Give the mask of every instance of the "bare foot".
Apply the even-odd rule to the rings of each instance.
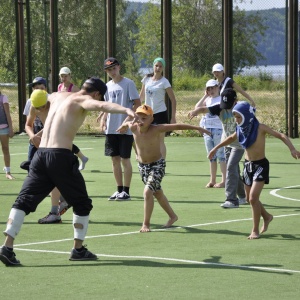
[[[210,188],[214,187],[215,183],[209,182],[206,186],[206,188]]]
[[[251,233],[248,237],[248,239],[252,240],[253,239],[259,239],[260,237],[259,233],[257,232],[251,232]]]
[[[143,224],[141,229],[140,230],[141,233],[148,232],[152,231],[150,230],[150,226],[148,226]]]
[[[273,215],[270,215],[267,220],[264,220],[264,222],[261,228],[260,234],[261,233],[266,232],[270,223],[273,219]]]
[[[212,187],[217,188],[224,188],[225,187],[225,183],[221,182],[222,183],[217,183]]]
[[[6,178],[10,180],[16,179],[9,173],[6,173]]]
[[[167,228],[171,227],[173,223],[175,223],[178,219],[177,215],[175,215],[175,216],[169,219],[167,223],[163,226],[161,227],[166,228]]]

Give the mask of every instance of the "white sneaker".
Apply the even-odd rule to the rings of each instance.
[[[88,162],[89,158],[87,157],[83,157],[83,158],[80,165],[78,169],[81,171],[85,169],[85,164]]]
[[[238,201],[239,201],[239,205],[243,205],[248,204],[247,200],[245,199],[247,198],[239,198]]]
[[[124,201],[131,200],[130,195],[128,194],[124,191],[123,191],[117,195],[116,200],[119,201]]]
[[[117,196],[118,198],[119,193],[117,190],[113,195],[108,198],[109,201],[113,201],[116,200]]]
[[[221,207],[226,208],[239,208],[239,204],[236,204],[230,201],[225,201],[224,203],[220,205]]]

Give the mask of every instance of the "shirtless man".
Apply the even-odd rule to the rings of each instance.
[[[97,256],[86,249],[83,245],[88,226],[90,212],[92,208],[92,201],[88,196],[85,184],[83,177],[78,169],[78,160],[71,151],[73,140],[78,130],[84,121],[88,111],[102,111],[110,113],[119,113],[126,114],[133,118],[133,123],[138,117],[132,110],[119,105],[102,101],[107,88],[105,84],[98,78],[94,77],[86,80],[81,90],[75,93],[62,92],[49,95],[50,109],[45,124],[39,147],[32,160],[28,176],[25,180],[21,190],[10,212],[6,228],[4,232],[5,238],[4,244],[0,249],[0,260],[8,266],[13,265],[19,265],[20,261],[16,259],[15,254],[13,251],[14,239],[19,232],[24,221],[25,215],[35,211],[38,205],[49,193],[56,186],[73,209],[74,245],[69,259],[74,261],[89,260],[96,260]],[[40,90],[36,90],[31,94],[31,99],[45,103],[46,92]]]
[[[260,195],[264,185],[269,183],[269,162],[265,156],[265,151],[266,135],[268,134],[281,140],[286,144],[290,151],[292,156],[297,160],[300,156],[300,152],[297,151],[287,136],[272,129],[266,125],[259,123],[255,116],[253,107],[246,101],[241,101],[236,104],[233,109],[233,113],[237,124],[236,132],[234,133],[212,149],[207,157],[211,159],[219,148],[227,145],[238,139],[239,142],[245,150],[245,161],[243,175],[243,180],[245,188],[247,200],[251,204],[253,221],[253,227],[248,239],[258,239],[261,233],[267,231],[269,225],[273,218],[273,216],[267,212],[260,200]],[[263,218],[264,222],[259,233],[259,225],[261,215]]]
[[[162,154],[160,148],[160,137],[161,133],[169,132],[175,130],[197,130],[201,133],[211,134],[211,133],[201,127],[185,124],[161,124],[155,125],[151,124],[153,120],[153,111],[151,107],[147,105],[143,105],[137,108],[136,113],[139,117],[142,123],[136,124],[129,122],[125,122],[119,127],[117,131],[122,132],[126,131],[129,127],[133,134],[137,152],[137,158],[139,162],[139,172],[145,185],[144,190],[144,220],[140,232],[150,232],[150,221],[154,206],[154,197],[156,198],[160,205],[168,215],[169,219],[163,227],[168,228],[179,219],[171,207],[166,196],[161,188],[161,182],[165,174],[165,161],[162,157]]]

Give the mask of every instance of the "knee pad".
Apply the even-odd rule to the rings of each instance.
[[[25,216],[25,212],[21,210],[13,208],[12,208],[10,212],[9,217],[7,223],[6,229],[3,233],[5,234],[3,235],[8,235],[12,237],[14,239],[19,232],[24,221]]]
[[[87,216],[80,216],[73,214],[73,219],[74,235],[74,239],[82,240],[82,242],[85,238],[87,231],[89,220],[89,215]]]

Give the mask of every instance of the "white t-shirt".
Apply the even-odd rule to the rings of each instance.
[[[165,102],[165,93],[167,88],[171,87],[171,85],[169,81],[164,77],[156,81],[152,81],[152,77],[147,77],[147,76],[143,78],[141,82],[144,84],[145,88],[145,104],[150,105],[153,110],[154,114],[161,112],[168,110],[167,109]]]
[[[139,99],[139,94],[136,87],[134,82],[128,78],[124,77],[120,82],[116,83],[112,80],[107,83],[107,91],[104,97],[105,101],[118,104],[124,107],[132,109],[134,104],[134,100]],[[119,128],[127,116],[126,114],[110,114],[109,112],[107,119],[107,128],[105,132],[107,134],[120,134],[115,131]],[[129,129],[125,134],[132,135],[132,133]]]
[[[200,121],[200,126],[207,129],[212,128],[222,129],[222,123],[219,117],[219,116],[211,114],[210,111],[203,116],[202,117]],[[218,97],[209,97],[205,100],[206,102],[206,106],[209,107],[220,104],[221,98],[221,96],[216,96]]]

